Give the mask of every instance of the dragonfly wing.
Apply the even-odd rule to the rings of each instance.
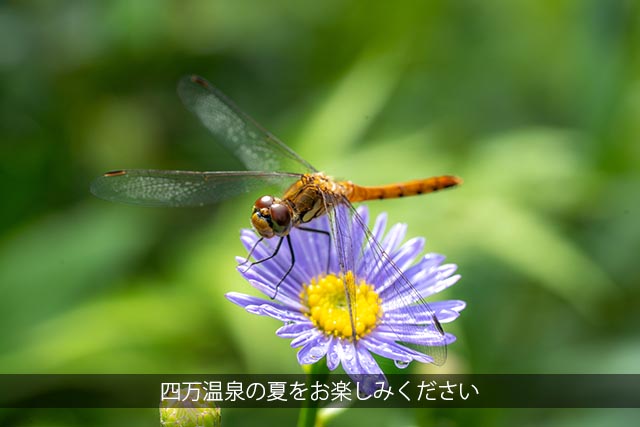
[[[183,77],[178,84],[178,93],[186,107],[197,115],[201,121],[218,140],[241,160],[249,170],[306,172],[315,171],[313,167],[282,142],[263,128],[249,116],[241,111],[234,103],[202,77],[193,75]]]
[[[451,339],[443,330],[434,311],[414,284],[407,277],[393,259],[400,258],[395,248],[391,253],[383,248],[394,245],[380,243],[365,221],[345,198],[341,198],[331,214],[332,232],[342,275],[351,270],[355,277],[355,283],[359,284],[364,279],[375,286],[376,291],[382,299],[383,315],[378,327],[371,334],[384,341],[391,339],[396,343],[402,356],[396,359],[398,366],[413,359],[438,365],[445,363],[447,352],[446,344]],[[353,305],[351,315],[354,320],[357,315],[357,306]],[[351,301],[355,299],[353,292],[347,292]],[[388,353],[382,356],[390,357]]]
[[[364,374],[383,374],[380,369],[368,352],[360,352],[356,350],[358,344],[356,326],[357,310],[355,284],[359,283],[359,278],[355,275],[357,258],[359,247],[356,235],[352,233],[350,213],[346,206],[338,203],[339,201],[332,195],[324,194],[325,207],[329,221],[331,237],[337,261],[331,263],[332,272],[338,274],[344,278],[346,304],[349,311],[352,333],[351,340],[339,340],[340,351],[343,355],[342,360],[342,365],[346,373],[357,378]],[[377,379],[384,381],[382,377]],[[338,271],[333,271],[336,267]]]
[[[156,170],[137,170],[133,169],[109,172],[98,178],[91,184],[91,192],[95,195],[106,200],[136,205],[178,207],[201,206],[215,203],[233,196],[261,188],[265,189],[272,185],[279,190],[286,188],[294,181],[300,178],[300,174],[269,172],[251,172],[245,171],[231,172],[203,172]]]

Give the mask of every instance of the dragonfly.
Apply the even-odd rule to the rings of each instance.
[[[282,196],[266,195],[259,197],[254,204],[251,215],[251,224],[260,237],[247,256],[246,263],[250,260],[254,249],[265,240],[279,239],[270,256],[250,263],[248,268],[256,264],[269,261],[279,253],[283,242],[287,243],[291,264],[276,286],[276,297],[278,287],[291,272],[295,264],[295,253],[289,234],[293,228],[326,234],[337,257],[340,277],[352,277],[355,283],[358,279],[354,275],[373,274],[385,274],[387,286],[393,286],[397,300],[410,307],[408,322],[423,326],[431,338],[429,346],[413,344],[416,349],[430,355],[437,366],[445,362],[446,356],[445,333],[433,310],[411,282],[394,262],[351,203],[425,194],[456,186],[463,182],[460,178],[448,175],[378,186],[361,186],[348,181],[335,180],[319,171],[241,110],[220,91],[199,75],[182,77],[178,85],[178,95],[188,109],[194,113],[217,140],[238,157],[247,169],[243,171],[190,171],[139,169],[116,170],[105,173],[91,184],[92,194],[107,200],[136,205],[170,207],[184,207],[201,206],[218,203],[233,196],[275,186]],[[345,295],[354,334],[357,309],[353,287],[345,286]],[[329,232],[306,225],[325,214],[329,219]],[[402,336],[402,325],[395,325],[398,337]]]

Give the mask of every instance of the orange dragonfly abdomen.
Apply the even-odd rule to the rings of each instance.
[[[418,195],[437,191],[443,189],[456,186],[462,183],[462,179],[454,176],[440,176],[380,186],[360,186],[347,181],[338,183],[346,189],[347,198],[352,202],[356,202],[379,199],[396,198]]]

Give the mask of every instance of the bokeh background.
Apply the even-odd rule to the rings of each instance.
[[[298,2],[119,0],[110,1],[0,1],[0,373],[300,373],[290,342],[274,337],[278,322],[250,315],[223,299],[225,291],[253,292],[235,271],[234,256],[245,254],[238,238],[256,194],[239,197],[221,205],[199,209],[153,209],[111,204],[90,196],[89,183],[106,170],[125,168],[209,170],[239,169],[239,165],[180,103],[174,88],[183,74],[198,73],[212,81],[239,105],[318,168],[334,176],[370,185],[447,173],[464,177],[464,187],[428,197],[369,203],[372,213],[388,212],[391,222],[407,222],[410,236],[427,236],[427,250],[442,253],[459,266],[463,279],[441,297],[467,300],[468,307],[449,330],[459,336],[443,369],[412,368],[419,372],[488,373],[639,373],[640,270],[640,6],[633,0],[363,2],[349,1]],[[636,410],[345,410],[327,425],[604,425],[630,425],[640,417]],[[80,410],[32,411],[2,410],[0,426],[157,426],[157,411]],[[223,425],[293,425],[298,415],[293,410],[231,410],[223,412]]]

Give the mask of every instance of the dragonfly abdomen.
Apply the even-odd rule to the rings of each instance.
[[[429,193],[461,184],[463,180],[454,176],[440,176],[380,186],[361,186],[348,182],[341,183],[347,190],[347,197],[352,202],[356,202],[380,199],[397,198],[417,195]]]

